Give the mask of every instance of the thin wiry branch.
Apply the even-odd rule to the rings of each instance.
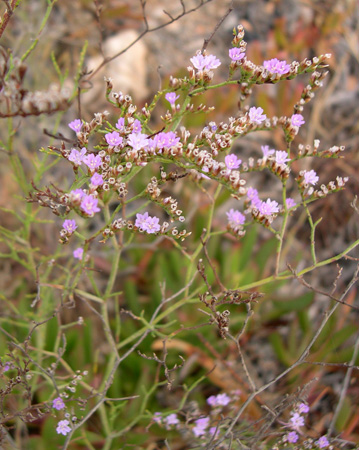
[[[338,417],[343,406],[345,398],[349,385],[353,371],[353,366],[356,360],[359,353],[359,333],[355,343],[353,354],[351,360],[349,364],[350,366],[347,371],[344,379],[342,388],[339,400],[333,415],[330,425],[328,429],[328,437],[332,434]]]
[[[296,362],[272,380],[259,388],[248,397],[239,410],[224,434],[221,438],[217,440],[215,444],[208,447],[208,450],[212,450],[219,446],[225,439],[231,435],[233,429],[247,407],[257,395],[269,388],[271,386],[275,384],[295,368],[304,363],[312,348],[326,324],[352,288],[359,280],[358,273],[359,275],[359,263],[352,278],[352,279],[341,296],[340,298],[340,302],[336,302],[332,308],[326,313],[320,325],[309,343]]]
[[[234,0],[232,0],[230,5],[227,11],[220,19],[213,30],[209,37],[204,40],[204,43],[202,48],[201,51],[202,55],[206,49],[209,43],[212,39],[217,31],[220,27],[224,21],[230,14],[233,11],[234,7],[233,9]]]
[[[196,11],[205,5],[211,2],[213,0],[201,0],[200,4],[192,8],[187,10],[183,1],[181,0],[180,2],[182,6],[182,12],[177,15],[173,17],[169,17],[169,20],[162,24],[151,28],[148,23],[147,15],[145,9],[146,5],[146,1],[141,0],[141,6],[143,14],[144,29],[137,38],[133,40],[130,44],[120,51],[114,55],[109,57],[105,57],[104,59],[96,69],[94,69],[87,80],[89,80],[100,70],[107,64],[120,56],[126,52],[131,48],[138,42],[146,35],[164,28],[179,20],[186,15]],[[167,12],[164,13],[169,16]]]

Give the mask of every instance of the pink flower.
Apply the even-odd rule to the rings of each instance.
[[[80,132],[83,125],[82,121],[80,119],[76,119],[68,124],[69,128],[76,132],[76,133]]]
[[[95,156],[92,152],[91,154],[90,154],[83,158],[83,161],[90,170],[93,171],[95,170],[101,165],[102,161],[101,157],[98,155]]]
[[[64,221],[62,226],[64,227],[62,228],[66,230],[68,234],[73,234],[77,227],[75,220],[70,220],[68,219]]]
[[[135,226],[142,230],[147,232],[149,234],[153,234],[159,231],[160,231],[159,219],[155,216],[153,217],[149,216],[148,212],[143,213],[145,214],[136,214],[136,217]]]
[[[308,405],[304,403],[300,403],[298,409],[299,413],[308,413],[310,409]],[[289,200],[288,198],[287,200]]]
[[[299,127],[305,123],[303,116],[300,114],[293,114],[291,117],[291,125],[294,126]]]
[[[100,211],[100,210],[97,205],[99,200],[91,195],[85,195],[82,199],[81,201],[80,208],[87,214],[92,217],[95,213]]]
[[[290,65],[285,62],[287,61],[283,61],[276,59],[278,58],[272,58],[274,59],[263,61],[263,65],[270,73],[283,75],[284,74],[288,73],[290,70]]]
[[[287,209],[289,209],[295,206],[296,206],[296,202],[291,198],[286,198],[286,203]],[[302,412],[301,410],[300,412]]]
[[[259,198],[258,191],[255,189],[251,187],[249,187],[247,191],[247,197],[251,202],[251,206],[254,207],[258,208],[258,207],[261,202],[261,201]]]
[[[79,203],[84,196],[86,195],[84,191],[81,189],[75,189],[77,190],[72,190],[70,193],[70,200],[75,203]]]
[[[226,406],[230,403],[231,399],[227,394],[223,393],[224,394],[219,394],[216,396],[213,395],[208,398],[207,397],[207,402],[210,406],[214,407],[221,406]]]
[[[162,422],[162,413],[160,412],[155,412],[152,418],[153,421],[160,425]]]
[[[320,448],[327,448],[330,444],[326,436],[321,436],[318,441],[315,442],[316,445]]]
[[[311,171],[305,171],[303,172],[304,180],[305,184],[309,184],[314,185],[318,182],[319,178],[314,170],[309,170]]]
[[[75,150],[77,149],[72,149],[68,158],[69,161],[73,162],[75,166],[79,166],[82,163],[87,150],[86,149],[84,146],[81,150],[82,151]]]
[[[262,215],[264,215],[268,216],[279,212],[279,206],[277,202],[276,201],[272,201],[269,199],[265,200],[267,201],[263,201],[257,206],[259,211]]]
[[[178,417],[176,416],[178,415],[174,413],[169,415],[164,419],[165,424],[168,429],[171,425],[178,425],[180,423]]]
[[[161,228],[159,224],[159,218],[157,217],[149,217],[146,222],[146,225],[144,229],[148,234],[153,234],[159,231],[160,231]]]
[[[118,121],[116,125],[116,128],[121,131],[124,129],[125,124],[125,120],[122,116]]]
[[[249,110],[249,118],[251,123],[258,125],[265,121],[267,118],[268,117],[264,114],[261,113],[263,113],[263,109],[261,107],[255,108],[257,107],[251,107]]]
[[[276,151],[275,154],[275,159],[276,163],[280,165],[284,164],[288,161],[290,161],[290,158],[288,158],[288,153],[285,151]]]
[[[83,248],[80,247],[76,249],[73,252],[73,257],[77,259],[82,260],[83,254],[83,250],[84,252]]]
[[[192,430],[195,436],[197,437],[202,436],[206,434],[206,428],[208,427],[209,423],[209,417],[205,417],[203,418],[197,419],[195,422],[195,426]]]
[[[275,150],[273,149],[269,149],[269,146],[267,145],[263,146],[261,146],[261,148],[263,155],[264,158],[268,158],[270,155],[274,154]]]
[[[230,209],[230,211],[226,213],[228,219],[229,225],[231,225],[233,227],[238,227],[244,224],[245,220],[245,216],[239,211],[238,210]],[[223,394],[221,395],[225,395],[227,394]]]
[[[176,100],[180,97],[179,96],[178,94],[177,97],[175,92],[169,92],[165,94],[165,98],[171,105],[175,105]]]
[[[294,413],[290,419],[291,427],[297,430],[302,426],[304,426],[304,418],[297,413]]]
[[[147,136],[146,134],[136,133],[132,133],[128,136],[127,145],[128,145],[132,147],[133,149],[138,151],[145,148],[148,142]]]
[[[71,428],[69,427],[69,423],[71,423],[67,420],[61,420],[63,421],[59,421],[57,426],[56,431],[59,434],[61,434],[65,436],[70,432],[71,432]]]
[[[101,186],[104,182],[102,175],[96,172],[92,175],[92,176],[90,180],[92,186],[96,187]]]
[[[62,398],[60,397],[58,397],[53,400],[52,407],[57,410],[61,410],[65,408],[65,404]]]
[[[229,57],[230,57],[232,61],[239,61],[244,58],[245,54],[246,53],[242,52],[240,48],[232,48],[230,49],[229,50]]]
[[[289,432],[286,437],[287,437],[287,441],[290,443],[295,443],[297,442],[299,438],[298,434],[294,431],[290,432]]]
[[[195,56],[190,59],[194,67],[198,70],[211,70],[217,68],[221,63],[219,59],[218,59],[213,55],[208,55],[204,56],[199,51]]]
[[[238,169],[242,161],[240,159],[239,160],[235,154],[230,154],[225,157],[225,163],[228,170]]]
[[[111,133],[107,133],[105,136],[106,141],[108,145],[113,147],[116,146],[121,145],[123,140],[121,136],[120,136],[118,132],[115,131]]]
[[[141,123],[137,118],[133,123],[132,128],[132,132],[135,133],[141,133],[142,129],[142,127]]]

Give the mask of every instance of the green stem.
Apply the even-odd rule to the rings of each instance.
[[[359,240],[357,240],[341,253],[325,260],[316,263],[304,269],[296,274],[297,277],[300,277],[310,272],[319,267],[322,267],[339,260],[342,258],[352,250],[359,245]],[[294,276],[292,272],[287,270],[280,273],[276,276],[274,275],[252,283],[245,285],[239,286],[237,289],[245,291],[265,285],[275,281],[288,279]]]

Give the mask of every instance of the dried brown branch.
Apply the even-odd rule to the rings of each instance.
[[[148,23],[147,15],[145,10],[146,4],[146,0],[141,0],[141,6],[142,10],[144,25],[144,29],[136,39],[132,41],[129,45],[114,55],[109,57],[105,57],[98,67],[92,72],[88,79],[88,80],[92,79],[95,74],[99,72],[105,65],[117,58],[126,52],[131,48],[138,42],[146,35],[164,28],[179,20],[186,15],[196,11],[205,5],[211,2],[213,0],[201,0],[200,4],[192,8],[187,10],[184,1],[180,0],[182,8],[182,12],[175,16],[171,18],[167,12],[163,12],[169,17],[169,20],[162,24],[151,28]]]
[[[336,302],[340,303],[353,309],[357,311],[359,311],[359,307],[357,307],[353,305],[339,299],[332,294],[316,288],[311,285],[304,280],[303,276],[298,276],[295,270],[288,264],[287,266],[297,280],[304,286],[314,292],[322,295],[328,297]],[[333,284],[334,285],[333,290],[333,292],[336,288],[337,279],[336,279]],[[341,274],[341,271],[340,269],[338,276],[342,275]]]
[[[6,6],[6,10],[2,18],[0,18],[0,38],[1,38],[14,12],[14,11],[18,5],[16,1],[17,0],[12,0],[10,4],[10,0],[3,0]]]
[[[209,36],[209,37],[204,40],[204,43],[202,47],[201,51],[202,55],[203,53],[206,49],[209,43],[212,39],[226,18],[230,15],[234,8],[233,9],[234,0],[232,0],[230,5],[227,11],[220,19],[216,25],[214,29]]]

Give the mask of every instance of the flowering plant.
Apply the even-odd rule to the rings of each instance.
[[[187,446],[195,444],[207,449],[228,448],[235,439],[242,448],[300,448],[333,448],[344,443],[334,435],[336,412],[330,425],[319,431],[309,428],[309,382],[272,406],[260,395],[307,362],[323,330],[340,305],[349,305],[344,298],[357,280],[358,271],[340,297],[328,296],[335,302],[312,334],[302,314],[304,344],[297,345],[296,359],[288,361],[278,350],[285,368],[259,385],[248,367],[241,342],[256,332],[252,317],[272,302],[271,291],[293,281],[306,283],[303,276],[344,257],[359,244],[356,240],[347,248],[324,258],[317,248],[313,203],[344,189],[349,178],[337,176],[324,184],[324,172],[311,166],[312,161],[342,159],[343,146],[321,147],[319,139],[306,146],[295,141],[309,119],[305,107],[324,82],[329,54],[290,63],[275,58],[256,64],[249,59],[242,25],[234,30],[232,43],[225,60],[203,49],[191,57],[185,76],[170,77],[167,87],[156,92],[152,101],[138,107],[127,93],[115,91],[113,80],[106,78],[106,97],[111,112],[104,111],[87,120],[80,114],[68,123],[67,134],[51,135],[61,142],[42,149],[45,159],[63,166],[66,176],[41,188],[42,169],[35,178],[26,200],[35,207],[48,208],[56,215],[59,248],[36,264],[31,255],[24,266],[31,269],[38,289],[31,307],[41,317],[20,345],[15,338],[5,360],[0,359],[1,376],[10,378],[3,391],[5,397],[17,386],[26,392],[28,403],[21,417],[24,421],[47,417],[64,449],[79,439],[89,448],[99,445],[106,450],[127,444],[129,429],[154,430],[166,437],[179,434]],[[299,77],[308,78],[289,115],[273,116],[265,103],[251,103],[252,88],[289,81]],[[234,88],[239,98],[238,111],[231,111],[227,118],[215,119],[215,108],[207,105],[206,94]],[[234,390],[215,361],[183,337],[201,328],[204,345],[242,387]],[[296,227],[305,222],[310,231],[300,261],[292,251]],[[218,387],[199,399],[197,388],[207,377]],[[183,382],[193,363],[201,364],[202,378],[189,375],[190,385]],[[241,139],[259,135],[250,154],[241,147]],[[69,364],[67,359],[82,333],[85,344]],[[181,392],[166,402],[160,395],[164,386]],[[32,404],[31,389],[41,392],[40,406]],[[270,138],[270,131],[281,135],[279,149]],[[221,356],[226,347],[236,357],[231,361]],[[33,335],[43,347],[33,355]],[[49,344],[37,330],[46,325]],[[90,424],[94,417],[101,422],[101,432]],[[280,348],[280,336],[273,336],[273,348]],[[270,188],[260,183],[261,176],[270,180]],[[228,76],[220,81],[222,68],[227,66]],[[297,333],[295,328],[289,341],[293,348]],[[143,378],[142,391],[132,380]],[[46,388],[38,387],[38,378],[46,381]],[[55,305],[53,292],[59,292],[60,301]],[[138,358],[146,362],[142,369],[136,366]],[[302,304],[292,309],[303,313]],[[83,362],[89,370],[77,369]],[[91,371],[92,381],[83,379]],[[96,277],[103,272],[105,281]],[[41,304],[45,296],[47,309]],[[291,312],[287,304],[281,309]]]

